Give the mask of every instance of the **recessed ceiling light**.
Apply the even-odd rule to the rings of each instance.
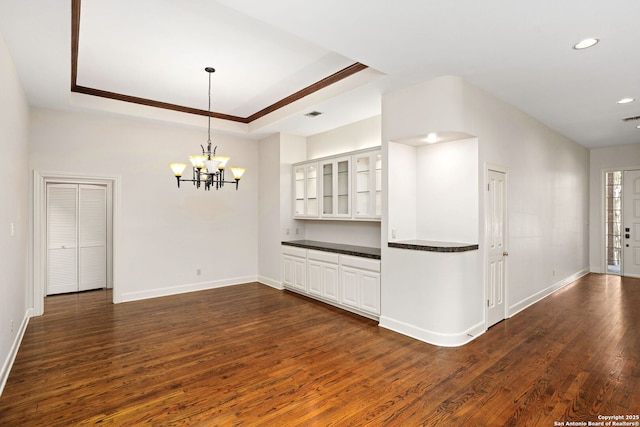
[[[623,98],[616,102],[619,104],[626,104],[635,101],[635,99],[633,98]]]
[[[589,48],[595,45],[599,42],[599,39],[593,38],[588,38],[579,42],[573,46],[573,49],[580,50]]]
[[[322,114],[322,112],[316,111],[312,111],[310,112],[305,114],[305,116],[310,117],[316,117]]]
[[[436,133],[429,133],[426,138],[425,141],[425,142],[430,143],[434,143],[438,141],[438,137]]]

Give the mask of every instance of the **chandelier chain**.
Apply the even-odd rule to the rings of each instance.
[[[211,76],[212,72],[208,71],[209,80],[208,97],[208,115],[207,113],[208,119],[208,144],[210,148],[211,142],[211,123],[210,125],[211,119]]]

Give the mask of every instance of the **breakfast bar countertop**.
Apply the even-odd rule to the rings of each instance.
[[[433,252],[464,252],[476,250],[480,247],[478,244],[463,243],[447,242],[433,241],[414,239],[416,240],[412,240],[388,242],[388,247]]]

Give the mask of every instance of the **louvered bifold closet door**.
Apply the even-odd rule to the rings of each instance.
[[[93,185],[79,185],[79,220],[78,225],[79,247],[79,263],[78,267],[79,277],[78,287],[80,291],[103,288],[106,286],[106,187]]]
[[[48,184],[47,189],[47,295],[69,292],[74,292],[78,290],[77,270],[77,185],[69,184]]]

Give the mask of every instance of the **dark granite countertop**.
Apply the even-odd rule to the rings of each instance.
[[[322,251],[367,258],[374,259],[381,259],[381,249],[379,248],[340,244],[326,242],[307,240],[297,240],[293,241],[281,241],[282,245],[292,246],[297,247]]]
[[[389,247],[414,250],[436,252],[463,252],[475,250],[479,248],[479,244],[444,242],[421,240],[408,240],[406,241],[387,242]]]

